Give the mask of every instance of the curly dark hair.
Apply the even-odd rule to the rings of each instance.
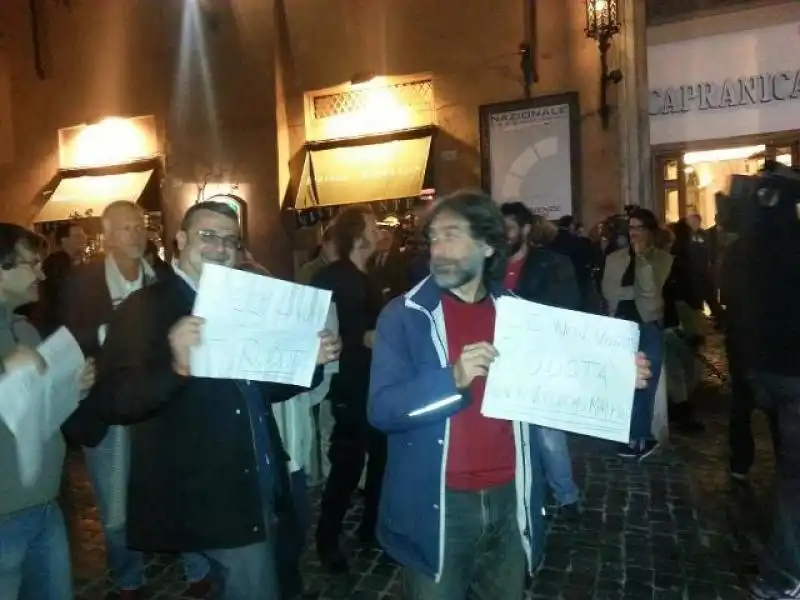
[[[7,223],[0,223],[0,269],[5,270],[13,269],[18,264],[19,256],[19,248],[22,247],[31,252],[43,254],[47,251],[48,245],[45,239],[41,236],[19,225]]]
[[[439,199],[428,213],[422,225],[422,231],[426,240],[430,242],[429,231],[432,222],[439,215],[447,212],[452,213],[466,220],[470,226],[471,237],[477,241],[482,241],[494,249],[494,253],[484,263],[484,282],[488,284],[496,284],[503,281],[508,257],[508,249],[504,219],[499,205],[485,192],[478,190],[461,190]]]
[[[367,218],[374,217],[374,213],[370,207],[365,205],[355,205],[346,208],[339,213],[329,227],[326,233],[329,233],[329,239],[332,240],[338,254],[340,258],[345,258],[349,257],[356,244],[357,240],[363,236],[367,226]]]
[[[533,225],[534,217],[533,212],[524,203],[516,201],[518,202],[509,202],[501,204],[500,209],[503,217],[513,219],[519,227],[529,226]]]
[[[632,219],[636,219],[640,221],[646,230],[653,232],[659,229],[659,223],[657,218],[653,212],[647,209],[639,207],[634,207],[628,213],[628,220]]]

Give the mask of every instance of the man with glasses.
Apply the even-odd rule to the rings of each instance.
[[[189,367],[190,349],[200,343],[204,321],[191,315],[204,264],[235,267],[241,245],[237,213],[225,203],[209,201],[193,205],[186,213],[176,238],[180,257],[174,267],[176,275],[135,293],[115,314],[98,367],[98,385],[86,402],[108,423],[131,423],[131,468],[128,491],[127,534],[131,547],[152,551],[197,552],[210,560],[219,598],[227,600],[277,600],[281,597],[275,567],[274,531],[279,520],[291,518],[292,509],[285,454],[269,403],[289,399],[305,389],[294,386],[246,381],[191,377]],[[322,331],[318,363],[326,363],[338,358],[340,343],[337,337]]]
[[[38,600],[72,600],[73,593],[68,544],[63,515],[56,500],[60,486],[65,450],[64,442],[60,432],[56,432],[41,446],[41,466],[32,481],[24,481],[18,465],[16,442],[12,434],[0,420],[0,599],[30,598]],[[35,349],[40,340],[35,328],[23,317],[15,314],[15,309],[37,300],[39,284],[44,280],[41,255],[46,245],[43,239],[20,226],[1,223],[0,232],[0,377],[18,369],[35,367],[41,370],[44,366],[42,358]],[[84,369],[80,388],[84,390],[91,386],[94,376],[92,363]]]
[[[77,267],[67,281],[60,297],[58,325],[67,325],[88,358],[100,355],[108,325],[116,309],[134,292],[155,282],[157,278],[153,269],[144,257],[147,244],[147,231],[142,209],[130,201],[117,201],[109,205],[102,214],[103,241],[105,253],[104,259]],[[84,453],[106,541],[108,566],[120,591],[120,600],[134,600],[140,597],[145,581],[143,553],[128,548],[125,532],[125,511],[130,441],[128,428],[120,426],[107,427],[104,423],[89,425],[90,419],[83,410],[64,427],[67,434],[77,442],[85,446]],[[206,597],[210,587],[208,580],[209,564],[201,556],[189,554],[183,557],[185,575],[190,585],[189,593],[194,597]]]

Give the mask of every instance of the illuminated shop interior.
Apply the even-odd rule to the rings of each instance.
[[[686,214],[699,213],[702,217],[704,226],[709,227],[715,224],[715,194],[719,192],[727,192],[731,175],[754,175],[763,167],[768,155],[767,145],[746,146],[687,152],[683,154],[684,173],[686,188]],[[680,203],[678,189],[668,190],[665,197],[665,210],[667,222],[674,222],[680,219]],[[774,149],[775,160],[788,166],[792,166],[792,147]],[[666,180],[675,180],[679,178],[679,165],[677,161],[666,161],[664,176]]]
[[[159,149],[154,116],[126,118],[114,116],[92,122],[62,129],[58,131],[59,168],[37,199],[37,213],[33,220],[38,231],[51,239],[58,222],[79,221],[88,234],[89,245],[86,252],[91,256],[97,254],[103,245],[99,218],[106,206],[114,202],[124,200],[140,204],[145,212],[149,236],[161,247],[162,226],[161,221],[162,199],[160,185],[163,169]]]
[[[396,244],[404,247],[415,227],[419,213],[434,195],[430,155],[433,139],[436,135],[433,84],[430,75],[388,76],[362,73],[353,75],[346,84],[305,93],[305,124],[306,140],[301,153],[300,169],[292,174],[292,183],[283,207],[293,215],[296,229],[296,260],[302,262],[318,241],[319,233],[343,207],[355,204],[369,204],[384,230],[391,231]]]

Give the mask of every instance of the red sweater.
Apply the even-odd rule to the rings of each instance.
[[[483,417],[481,409],[486,383],[486,377],[476,377],[468,389],[471,401],[467,407],[451,418],[446,478],[447,488],[463,491],[478,491],[512,482],[515,475],[516,452],[511,422]],[[464,346],[479,342],[493,342],[495,310],[493,301],[488,297],[480,302],[472,304],[460,300],[449,294],[443,294],[442,305],[447,333],[448,353],[451,365],[456,363]]]
[[[515,291],[518,285],[521,271],[523,266],[524,266],[526,255],[521,258],[513,261],[509,260],[507,264],[504,282],[504,287],[508,290]]]

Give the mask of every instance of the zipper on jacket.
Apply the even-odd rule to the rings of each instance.
[[[256,471],[258,472],[259,468],[258,451],[257,445],[255,439],[255,434],[252,421],[253,419],[247,399],[245,396],[245,391],[241,388],[242,382],[238,381],[236,383],[239,389],[241,397],[244,402],[247,414],[247,418],[251,434],[251,443],[252,445]],[[267,455],[266,460],[268,465],[270,464],[269,457]],[[245,385],[249,385],[248,381]]]
[[[449,448],[449,438],[450,418],[445,420],[445,428],[443,440],[441,474],[442,480],[439,491],[439,526],[438,531],[439,537],[438,560],[437,571],[434,579],[436,583],[440,582],[444,566],[444,558],[446,547],[446,522],[445,518],[446,502],[445,482]],[[432,341],[436,347],[437,343],[442,356],[447,367],[447,346],[444,342],[432,312],[406,297],[406,306],[423,313],[429,320],[435,333],[435,339],[431,336]]]
[[[523,425],[519,424],[520,437],[520,441],[522,452],[523,490],[523,501],[525,517],[525,528],[522,535],[527,538],[531,547],[531,554],[533,554],[532,534],[530,524],[530,516],[529,512],[530,508],[529,503],[524,502],[527,498],[529,485],[527,481],[526,470],[526,461],[527,449],[524,437]]]

